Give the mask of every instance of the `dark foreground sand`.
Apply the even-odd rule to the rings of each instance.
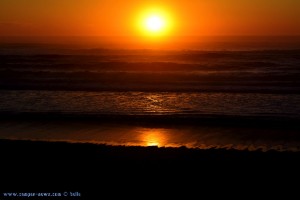
[[[194,192],[200,193],[207,192],[205,188],[216,189],[227,187],[236,190],[238,186],[242,186],[248,190],[254,192],[256,187],[263,187],[269,184],[273,184],[280,187],[299,179],[300,152],[282,152],[270,151],[266,152],[256,151],[251,152],[245,151],[218,149],[202,150],[198,149],[176,148],[136,147],[112,146],[89,144],[74,144],[62,142],[47,142],[0,140],[1,176],[1,191],[20,192],[33,192],[52,191],[56,192],[71,191],[79,191],[84,197],[93,196],[102,196],[108,193],[112,198],[124,191],[124,196],[138,196],[140,191],[149,197],[161,191],[173,195],[180,191],[191,193],[185,189],[195,188]]]

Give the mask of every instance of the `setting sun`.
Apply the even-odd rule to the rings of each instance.
[[[170,35],[171,33],[171,29],[174,21],[173,16],[171,18],[170,11],[167,9],[161,8],[155,7],[157,8],[151,8],[144,10],[141,11],[140,15],[136,16],[136,18],[138,21],[138,26],[139,32],[143,35],[152,37],[153,36],[163,36]]]
[[[146,24],[145,22],[146,28],[150,31],[157,32],[162,30],[164,27],[165,23],[163,19],[159,16],[150,16],[150,17],[146,19]]]

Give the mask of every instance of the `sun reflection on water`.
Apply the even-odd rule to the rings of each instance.
[[[161,147],[166,145],[167,143],[167,135],[166,130],[162,129],[152,129],[142,128],[142,129],[138,131],[141,133],[140,136],[140,140],[142,141],[142,145],[147,146],[156,146]]]

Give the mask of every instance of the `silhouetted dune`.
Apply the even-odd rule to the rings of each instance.
[[[198,186],[203,185],[208,186],[209,181],[215,183],[213,188],[217,188],[224,184],[222,181],[233,179],[239,181],[239,183],[246,183],[251,180],[255,181],[255,178],[272,177],[281,178],[285,175],[292,175],[297,176],[298,172],[300,153],[290,152],[278,152],[274,151],[262,152],[258,150],[253,152],[245,151],[214,149],[205,150],[181,148],[133,147],[97,145],[89,144],[75,144],[60,142],[41,142],[0,140],[0,148],[2,164],[2,176],[1,181],[5,181],[6,185],[2,189],[8,188],[12,191],[22,188],[22,190],[30,189],[36,191],[79,191],[85,196],[95,194],[98,196],[107,193],[106,189],[112,188],[117,190],[122,189],[126,189],[130,186],[137,190],[140,186],[149,187],[151,180],[154,188],[165,186],[176,186],[193,185],[197,183],[191,181],[199,181]],[[96,192],[103,190],[101,194]],[[181,187],[182,190],[187,188]],[[184,180],[189,182],[184,183]]]

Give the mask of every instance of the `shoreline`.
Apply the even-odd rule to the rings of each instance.
[[[0,125],[1,139],[41,141],[45,141],[79,143],[102,144],[118,146],[138,146],[145,147],[149,146],[168,147],[178,148],[183,146],[189,148],[231,150],[244,150],[255,151],[259,149],[263,151],[291,151],[300,152],[300,144],[299,125],[298,120],[293,121],[289,120],[272,120],[262,119],[233,117],[219,118],[197,118],[166,116],[122,116],[124,115],[110,116],[102,115],[97,117],[89,116],[84,116],[46,115],[47,117],[38,114],[36,115],[23,115],[18,117],[6,115],[0,115],[1,120]]]
[[[135,161],[139,162],[143,161],[152,162],[162,162],[171,161],[178,162],[185,161],[195,163],[201,162],[202,160],[221,161],[225,158],[234,159],[242,159],[239,161],[250,162],[256,160],[257,158],[262,159],[266,162],[270,161],[275,158],[279,160],[284,159],[297,161],[300,156],[300,152],[270,150],[266,152],[262,151],[259,149],[254,151],[230,149],[218,149],[212,148],[208,149],[188,148],[183,146],[179,147],[169,147],[147,146],[136,146],[114,145],[83,143],[76,143],[60,141],[44,141],[22,140],[0,139],[1,157],[7,157],[16,156],[21,158],[24,154],[30,153],[37,154],[44,153],[48,156],[52,156],[63,157],[63,154],[67,154],[72,153],[68,156],[74,156],[83,159],[95,159],[95,161],[99,160],[122,161]],[[90,153],[89,157],[80,157],[88,153]],[[34,152],[35,150],[39,150],[39,152]],[[80,150],[80,154],[76,155]]]

